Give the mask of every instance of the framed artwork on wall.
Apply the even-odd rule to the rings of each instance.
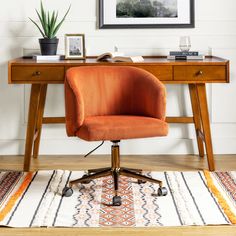
[[[103,29],[134,28],[194,28],[194,0],[99,0],[99,28]]]
[[[65,37],[65,58],[68,59],[85,59],[85,39],[84,34],[66,34]]]

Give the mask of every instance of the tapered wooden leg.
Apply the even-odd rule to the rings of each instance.
[[[40,91],[41,85],[39,84],[32,84],[31,89],[30,101],[29,105],[28,118],[27,130],[25,147],[24,164],[24,171],[28,171],[30,170],[30,166],[32,150],[35,132],[37,116],[38,112],[38,108],[40,96]]]
[[[197,92],[196,85],[194,84],[189,84],[189,90],[191,101],[192,109],[194,120],[195,129],[196,133],[197,142],[198,146],[199,154],[200,157],[204,157],[204,148],[203,139],[202,141],[200,134],[199,136],[200,130],[202,133],[202,128],[200,112],[199,107]]]
[[[205,84],[197,84],[196,86],[199,103],[200,113],[202,122],[203,130],[203,134],[205,142],[206,151],[208,163],[208,167],[210,171],[214,171],[215,169],[214,159],[213,152],[211,136],[210,123],[210,122],[207,103],[206,88]]]
[[[43,117],[45,104],[47,89],[47,84],[42,84],[41,87],[40,92],[40,96],[38,108],[38,111],[36,125],[35,135],[36,135],[34,142],[33,149],[33,157],[36,158],[38,157],[40,141],[41,136],[42,124]]]

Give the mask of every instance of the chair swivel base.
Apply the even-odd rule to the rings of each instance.
[[[159,184],[160,187],[158,188],[157,192],[157,196],[166,196],[168,192],[166,188],[161,186],[161,181],[153,179],[149,177],[140,174],[140,170],[135,171],[133,168],[132,171],[128,168],[113,169],[109,168],[103,168],[103,170],[97,169],[97,171],[93,170],[93,171],[89,170],[88,173],[81,178],[70,182],[68,188],[67,186],[63,189],[62,196],[67,197],[68,197],[72,196],[73,192],[72,186],[78,183],[87,184],[93,179],[94,179],[111,175],[114,177],[116,174],[117,176],[122,175],[138,179],[138,183],[141,184],[146,182],[147,181]],[[114,206],[120,206],[121,204],[121,197],[117,195],[117,190],[119,189],[115,190],[115,196],[113,197],[112,204]],[[116,185],[116,182],[113,184]]]
[[[166,188],[162,186],[162,181],[151,178],[141,174],[143,170],[139,169],[136,169],[120,167],[120,161],[119,148],[118,141],[113,141],[112,150],[112,160],[111,167],[96,169],[94,169],[88,170],[88,174],[85,175],[78,179],[69,182],[69,187],[65,187],[62,192],[62,196],[69,197],[73,194],[72,186],[79,183],[85,184],[90,182],[91,180],[111,175],[113,177],[114,185],[114,195],[112,205],[115,206],[120,206],[121,204],[121,198],[118,194],[118,186],[119,182],[118,180],[120,175],[137,179],[139,184],[140,184],[144,183],[148,181],[149,182],[155,183],[159,185],[159,187],[156,195],[159,196],[166,196],[168,192]]]

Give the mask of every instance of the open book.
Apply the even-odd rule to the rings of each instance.
[[[118,52],[108,52],[103,54],[102,54],[97,57],[97,61],[101,61],[118,62],[140,62],[144,61],[143,57],[141,56],[126,56],[122,53]]]

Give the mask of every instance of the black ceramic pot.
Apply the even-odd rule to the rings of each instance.
[[[46,38],[43,38],[39,39],[39,40],[41,52],[42,55],[56,55],[57,51],[58,43],[59,39],[57,38],[50,39]]]

